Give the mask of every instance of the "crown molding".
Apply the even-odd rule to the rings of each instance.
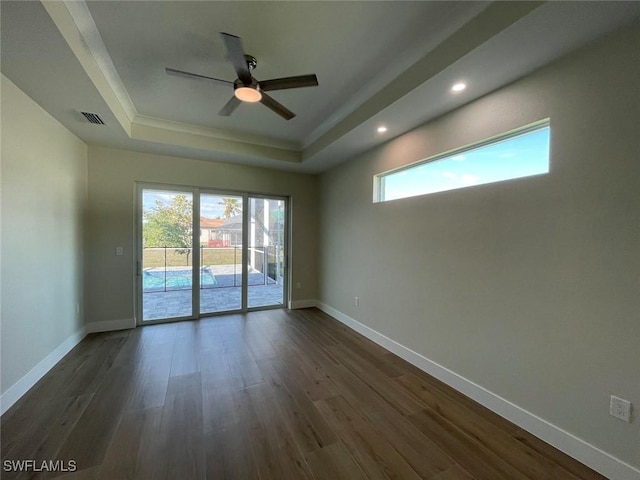
[[[126,134],[131,139],[180,146],[224,154],[242,155],[286,162],[300,163],[302,156],[300,146],[294,143],[255,135],[243,134],[192,124],[183,123],[144,115],[137,111],[117,71],[88,8],[85,0],[66,0],[60,1],[42,0],[42,4],[85,72]]]

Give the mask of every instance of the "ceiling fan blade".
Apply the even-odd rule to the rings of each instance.
[[[296,116],[296,114],[292,112],[285,107],[274,99],[265,93],[262,93],[262,97],[260,102],[282,117],[286,120],[290,120],[292,118]]]
[[[258,82],[261,90],[264,91],[269,91],[296,88],[318,86],[317,76],[313,74],[311,75],[306,75],[274,79],[262,81]]]
[[[227,116],[231,115],[240,104],[241,102],[234,94],[229,100],[222,108],[218,113],[219,115],[223,116]]]
[[[188,78],[195,79],[199,79],[211,81],[218,83],[222,85],[233,85],[233,82],[206,76],[170,68],[165,68],[167,74],[172,75]]]
[[[239,79],[243,81],[246,84],[251,83],[251,74],[245,58],[245,54],[241,38],[227,33],[221,32],[220,34],[222,37],[228,52],[228,56],[234,67]]]

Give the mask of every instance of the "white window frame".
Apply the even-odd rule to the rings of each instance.
[[[373,203],[380,203],[426,195],[448,191],[467,187],[459,187],[443,190],[436,192],[427,192],[399,198],[388,199],[384,199],[384,178],[390,175],[420,167],[428,163],[432,163],[479,149],[491,145],[499,143],[543,129],[550,128],[550,119],[546,118],[522,127],[502,133],[481,141],[461,147],[424,159],[387,171],[374,175],[373,180]],[[486,185],[503,181],[515,180],[519,178],[526,178],[534,175],[528,175],[487,182],[479,185]]]

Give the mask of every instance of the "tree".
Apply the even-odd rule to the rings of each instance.
[[[188,265],[192,242],[192,220],[193,202],[184,195],[176,195],[168,205],[156,199],[155,207],[143,212],[144,229],[143,240],[144,247],[176,247],[176,253],[186,255]]]
[[[232,198],[226,197],[221,200],[218,204],[224,206],[223,218],[227,219],[228,218],[238,215],[242,213],[242,205],[237,198]]]

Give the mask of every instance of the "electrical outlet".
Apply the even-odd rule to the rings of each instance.
[[[296,284],[296,288],[299,289],[302,287],[302,283],[301,282],[297,282]]]
[[[626,422],[631,422],[631,402],[612,395],[610,397],[610,409],[609,414],[617,418]]]
[[[115,251],[115,255],[118,256],[122,256],[123,254],[123,247],[116,247]]]
[[[359,297],[355,296],[357,297],[354,297],[354,306],[359,306],[360,301]]]

